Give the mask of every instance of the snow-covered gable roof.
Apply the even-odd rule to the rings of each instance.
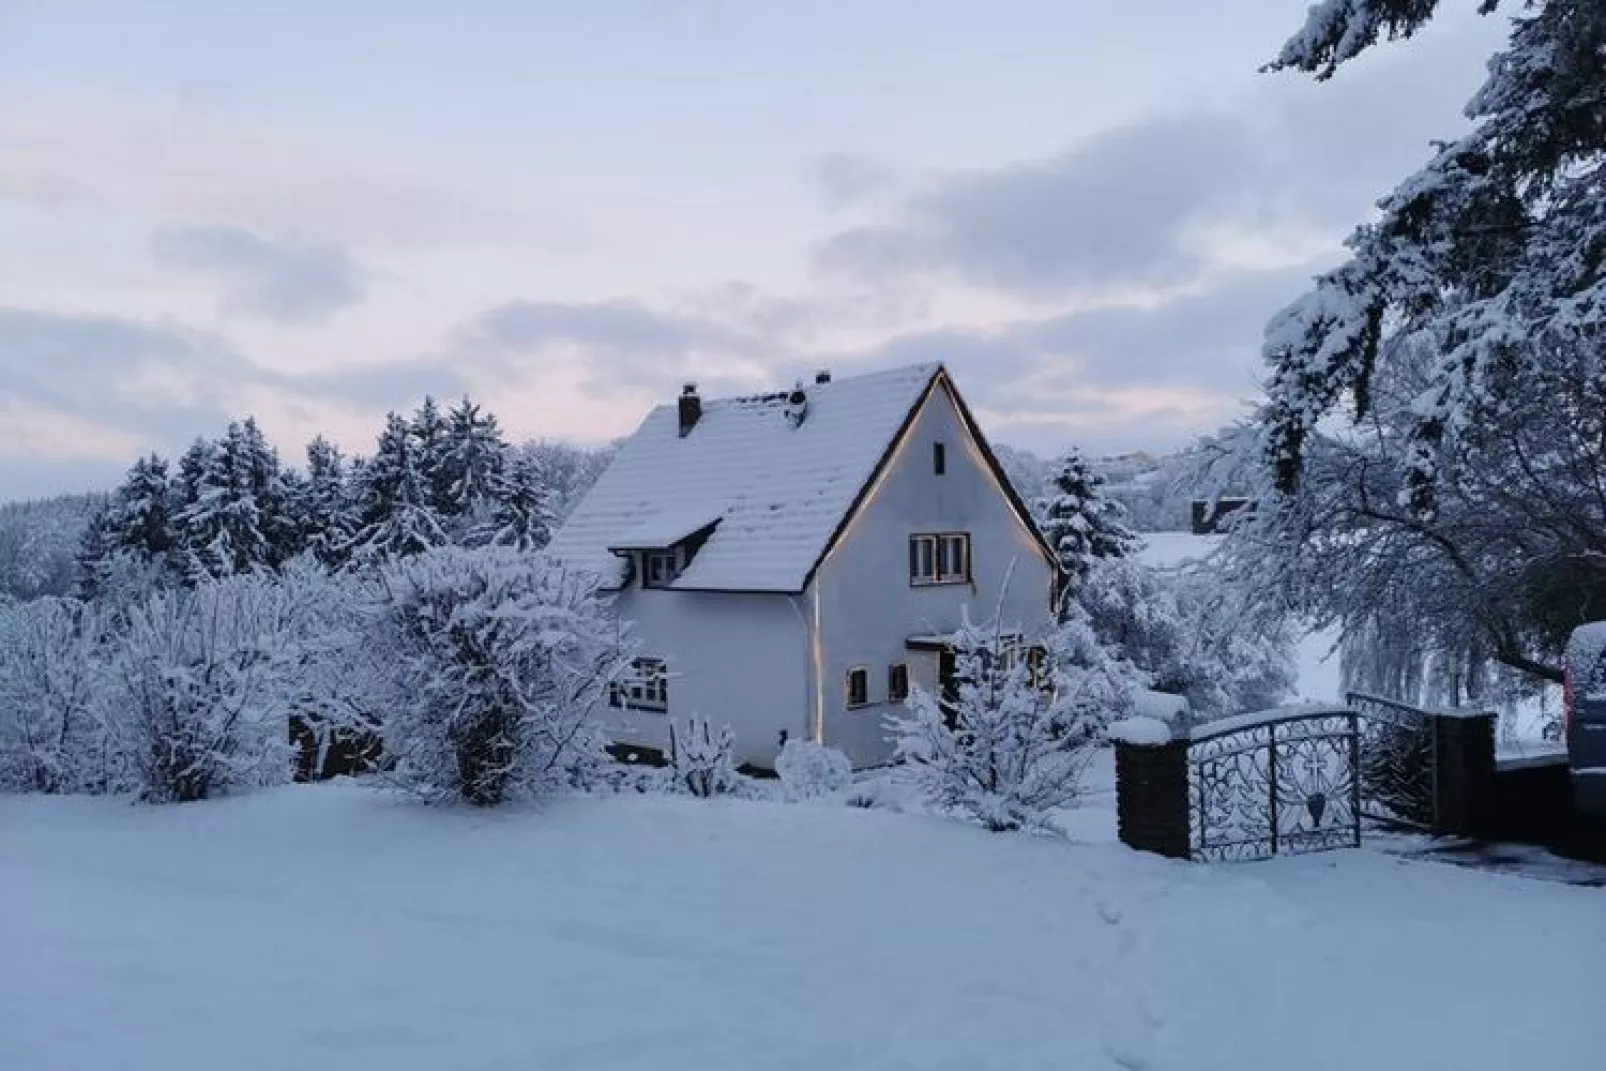
[[[609,549],[639,546],[644,534],[669,543],[717,523],[707,540],[672,586],[681,589],[794,592],[803,590],[814,567],[938,374],[941,365],[927,364],[807,385],[807,414],[796,428],[786,418],[786,393],[703,400],[701,417],[687,436],[680,436],[677,405],[654,408],[554,538],[550,551],[561,560],[611,579],[621,576],[623,564]]]

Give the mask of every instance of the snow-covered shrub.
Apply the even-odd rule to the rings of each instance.
[[[802,739],[787,739],[777,758],[775,768],[789,799],[802,800],[831,795],[848,786],[852,780],[852,768],[850,760],[840,750]]]
[[[132,789],[148,802],[181,802],[209,798],[232,791],[289,779],[288,717],[295,704],[302,661],[310,640],[284,587],[261,575],[244,575],[200,584],[191,589],[154,594],[123,611],[123,623],[111,645],[110,667],[114,678],[108,697],[110,720]]]
[[[935,696],[916,689],[903,711],[889,718],[898,758],[906,763],[906,774],[928,804],[967,815],[994,831],[1052,827],[1051,813],[1076,799],[1081,778],[1104,724],[1130,710],[1130,694],[1119,667],[1112,664],[1074,603],[1065,624],[1051,639],[1045,652],[1033,653],[995,623],[979,627],[967,619],[954,636],[956,697],[950,710]]]
[[[734,735],[729,726],[716,727],[707,719],[694,715],[683,721],[677,720],[670,725],[671,761],[677,786],[691,795],[704,798],[735,792],[740,784],[733,757]]]
[[[1212,565],[1196,563],[1170,570],[1155,569],[1128,558],[1109,558],[1094,562],[1076,596],[1099,640],[1136,669],[1145,687],[1186,698],[1193,720],[1207,720],[1277,705],[1291,693],[1294,679],[1293,638],[1288,619],[1271,607],[1256,604],[1238,587],[1220,576]]]
[[[566,570],[543,555],[492,547],[469,550],[446,546],[391,565],[382,574],[376,634],[383,660],[384,736],[396,783],[422,798],[493,807],[513,795],[539,796],[577,783],[586,767],[605,759],[593,712],[621,665],[618,628],[598,597],[595,578]]]
[[[68,599],[47,597],[24,603],[0,603],[0,789],[50,793],[84,791],[95,788],[102,779],[106,737],[102,720],[107,679],[103,655],[105,620],[94,606]]]

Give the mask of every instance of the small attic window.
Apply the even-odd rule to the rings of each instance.
[[[946,451],[945,444],[941,441],[933,443],[933,470],[935,474],[940,476],[946,474]]]
[[[662,551],[649,551],[644,553],[642,581],[644,587],[653,588],[662,588],[670,586],[678,575],[677,556],[672,549]]]

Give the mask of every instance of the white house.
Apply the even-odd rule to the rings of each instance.
[[[698,714],[734,728],[738,761],[771,768],[783,739],[801,736],[840,748],[861,768],[891,757],[884,716],[913,687],[942,690],[951,666],[943,646],[967,603],[979,621],[995,614],[1029,644],[1050,627],[1060,575],[1053,554],[1003,473],[947,372],[935,363],[835,380],[825,373],[792,391],[705,401],[690,384],[675,404],[654,408],[552,541],[558,559],[601,573],[617,591],[617,608],[639,644],[634,674],[613,694],[610,731],[624,744],[666,750],[669,718]]]

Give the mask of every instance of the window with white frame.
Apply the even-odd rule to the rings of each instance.
[[[970,537],[968,533],[936,533],[911,535],[909,545],[909,565],[910,583],[917,585],[952,584],[967,583],[971,577]]]
[[[667,665],[662,659],[650,658],[635,658],[628,671],[617,681],[610,685],[609,700],[611,707],[662,713],[667,711],[668,703]]]
[[[846,702],[848,707],[861,707],[869,704],[868,680],[868,669],[864,667],[855,667],[847,670],[846,681]]]

